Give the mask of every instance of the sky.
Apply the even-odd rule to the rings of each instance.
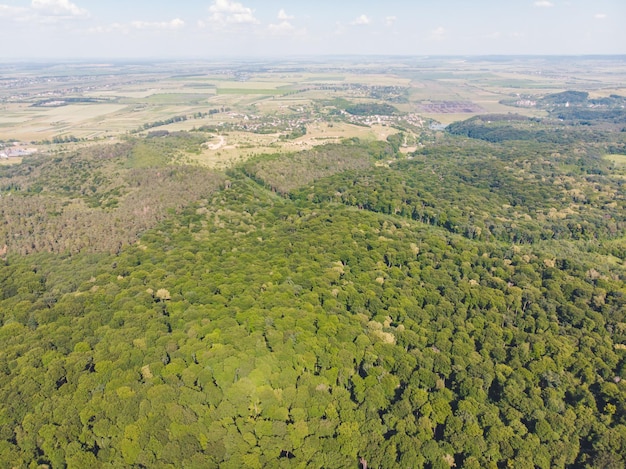
[[[149,59],[284,58],[323,55],[557,55],[626,54],[626,0],[307,0],[0,0],[0,59],[28,60],[36,59],[143,58]]]

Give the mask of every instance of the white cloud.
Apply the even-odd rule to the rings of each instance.
[[[131,22],[131,26],[136,29],[143,30],[172,30],[181,29],[186,24],[181,18],[176,18],[172,20],[167,22],[155,22],[135,21]]]
[[[555,4],[547,0],[539,0],[534,2],[534,6],[538,7],[545,8],[553,7],[554,5]]]
[[[8,5],[4,4],[0,4],[0,17],[11,17],[19,15],[24,13],[27,9],[19,7],[15,7]]]
[[[133,21],[129,23],[114,23],[104,26],[97,26],[87,30],[91,34],[114,33],[130,34],[133,30],[138,31],[171,31],[180,29],[185,26],[185,22],[181,18],[176,18],[170,21],[159,22]]]
[[[338,35],[342,35],[346,32],[346,28],[344,24],[340,22],[336,22],[335,24],[335,28],[333,34]]]
[[[87,10],[79,7],[76,4],[72,3],[68,0],[32,0],[31,7],[38,13],[45,16],[51,16],[74,17],[87,16],[88,14]]]
[[[89,17],[89,12],[85,9],[81,8],[68,0],[31,0],[30,6],[26,7],[16,7],[4,4],[0,4],[0,17],[9,18],[18,22],[34,22],[44,24],[54,24],[62,21]]]
[[[487,39],[497,39],[501,38],[502,35],[501,32],[497,31],[492,33],[484,35],[484,37]]]
[[[435,29],[431,31],[430,39],[434,40],[438,40],[436,41],[442,40],[444,39],[446,32],[445,28],[441,26],[440,26]]]
[[[364,14],[362,14],[354,20],[351,24],[356,25],[369,25],[371,22],[370,18],[368,17]]]
[[[387,26],[391,26],[396,22],[397,18],[396,16],[387,16],[385,19],[385,25]]]
[[[278,13],[277,18],[280,20],[284,21],[293,20],[295,17],[292,15],[288,15],[283,8]]]
[[[597,19],[601,19],[600,20],[608,18],[607,17],[607,15],[603,13],[598,13],[593,16]]]
[[[289,21],[283,21],[277,24],[270,24],[267,29],[273,34],[277,35],[292,34],[296,29]]]
[[[19,13],[21,13],[26,9],[18,7],[13,7],[10,5],[0,5],[0,15],[4,16],[15,15]]]
[[[98,26],[88,29],[87,32],[94,34],[109,33],[114,32],[118,32],[129,33],[129,26],[118,23],[114,23],[109,25],[103,26]]]
[[[211,22],[221,24],[259,24],[258,20],[254,15],[254,11],[250,8],[246,7],[241,3],[229,0],[216,0],[209,8]]]
[[[273,24],[269,24],[267,28],[270,34],[277,36],[285,35],[294,36],[301,36],[306,34],[306,29],[298,29],[292,24],[291,20],[295,19],[295,16],[287,14],[284,9],[280,9],[277,15],[278,23]]]

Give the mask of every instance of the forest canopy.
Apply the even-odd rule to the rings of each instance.
[[[187,164],[179,155],[196,151],[204,139],[197,133],[160,133],[119,144],[83,149],[62,158],[36,157],[0,171],[3,252],[0,279],[0,461],[2,467],[358,467],[360,457],[371,467],[425,468],[576,467],[619,468],[626,463],[626,219],[624,167],[604,158],[608,147],[624,145],[623,133],[600,133],[554,132],[553,124],[521,119],[463,121],[406,155],[391,143],[350,140],[297,153],[260,156],[222,173]]]

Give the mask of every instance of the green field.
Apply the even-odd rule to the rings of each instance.
[[[270,89],[248,88],[217,88],[217,94],[220,95],[281,95],[285,94],[289,92],[288,90]]]
[[[196,105],[214,96],[214,93],[163,93],[159,94],[153,94],[144,99],[139,101],[140,102],[148,104],[163,105]]]

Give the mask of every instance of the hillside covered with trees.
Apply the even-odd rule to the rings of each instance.
[[[520,467],[621,468],[626,462],[626,242],[625,167],[604,157],[625,145],[624,133],[590,129],[598,139],[568,130],[565,139],[530,138],[528,132],[552,132],[551,124],[505,119],[497,124],[520,130],[520,137],[483,138],[465,130],[482,122],[464,122],[408,155],[397,154],[397,145],[352,140],[294,154],[260,156],[222,174],[182,163],[181,154],[196,150],[201,138],[183,133],[132,139],[121,145],[86,149],[62,158],[32,157],[14,168],[0,168],[3,252],[0,286],[0,463],[4,467],[327,467],[359,467],[361,457],[372,468]]]
[[[546,111],[553,119],[566,122],[570,125],[578,125],[593,126],[602,125],[606,127],[623,128],[626,123],[626,97],[616,94],[612,94],[603,97],[591,98],[586,91],[567,90],[562,92],[540,96],[527,95],[520,98],[519,94],[516,98],[501,100],[502,104],[518,107],[535,107]]]

